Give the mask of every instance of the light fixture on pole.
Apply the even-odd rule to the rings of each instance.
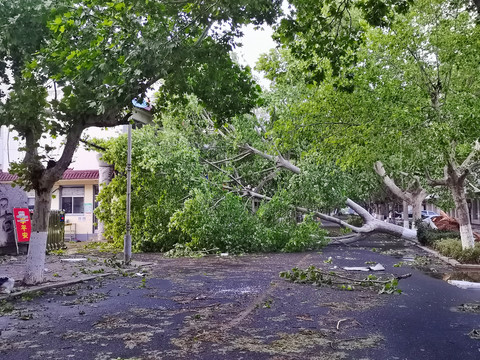
[[[127,136],[128,140],[127,151],[127,164],[126,168],[127,176],[126,220],[126,231],[124,239],[124,264],[130,264],[132,255],[131,227],[131,179],[132,157],[132,122],[137,121],[144,124],[148,124],[152,122],[154,116],[149,112],[153,109],[145,100],[141,103],[138,103],[135,98],[132,102],[134,106],[132,115],[128,127]]]

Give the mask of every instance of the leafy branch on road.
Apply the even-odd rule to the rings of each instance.
[[[354,290],[356,286],[365,287],[369,287],[377,290],[379,294],[391,294],[396,293],[400,294],[402,290],[398,288],[398,283],[400,279],[403,279],[411,276],[411,274],[403,275],[386,279],[382,279],[372,274],[362,279],[358,279],[342,275],[332,271],[327,272],[312,265],[304,270],[295,267],[290,271],[284,271],[279,273],[280,277],[292,282],[306,284],[312,284],[316,286],[325,286],[338,287],[343,290]]]

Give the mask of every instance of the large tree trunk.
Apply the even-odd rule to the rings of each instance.
[[[51,194],[54,184],[62,178],[64,172],[70,164],[85,125],[83,121],[76,121],[70,129],[66,137],[64,148],[62,154],[58,160],[46,168],[41,162],[37,150],[37,145],[38,139],[35,138],[33,133],[28,133],[25,139],[27,149],[23,163],[29,171],[29,180],[36,193],[35,206],[32,222],[32,234],[28,252],[24,278],[24,283],[30,285],[42,282],[45,263],[46,246],[47,238],[49,214],[51,205]]]
[[[422,191],[418,193],[412,193],[411,202],[412,200],[412,218],[413,216],[412,228],[415,228],[415,223],[417,220],[421,220],[421,213],[423,205],[423,202],[426,196],[426,191]]]
[[[460,227],[460,232],[462,245],[462,249],[474,248],[474,238],[469,213],[468,204],[466,200],[465,187],[465,181],[470,171],[470,169],[475,163],[475,155],[480,152],[480,145],[477,141],[472,151],[460,166],[457,164],[453,155],[447,162],[447,164],[444,169],[444,178],[439,180],[429,179],[430,184],[433,186],[444,186],[448,187],[452,194],[457,212],[457,217]]]
[[[412,216],[414,220],[415,221],[421,219],[421,212],[422,210],[424,197],[415,197],[413,201],[412,208]]]
[[[405,200],[403,200],[403,215],[402,213],[403,221],[403,226],[408,229],[410,227],[409,225],[408,202]]]
[[[462,249],[473,248],[474,246],[474,239],[473,232],[470,220],[468,205],[467,203],[464,186],[457,185],[456,187],[451,187],[451,191],[453,196],[457,212],[457,216],[456,218],[459,223],[460,227],[460,232],[462,244]]]
[[[45,260],[48,226],[48,222],[51,203],[51,193],[53,185],[36,191],[35,206],[32,221],[32,233],[29,245],[27,260],[24,278],[23,280],[25,284],[31,285],[41,283],[43,279]]]
[[[412,206],[413,226],[414,228],[415,221],[421,219],[421,215],[422,205],[428,193],[422,188],[418,179],[414,178],[409,188],[414,188],[410,191],[404,190],[397,186],[394,180],[387,175],[382,162],[378,161],[374,165],[374,169],[379,176],[381,176],[383,181],[385,185],[396,197]]]
[[[469,210],[465,192],[465,186],[464,186],[466,175],[459,173],[458,168],[452,161],[447,166],[446,172],[448,176],[447,179],[447,184],[452,194],[454,200],[457,213],[457,221],[459,222],[462,245],[462,249],[474,248],[474,237],[469,214]]]
[[[359,233],[368,234],[383,233],[403,238],[409,240],[417,240],[417,234],[416,230],[407,229],[401,226],[376,219],[365,209],[350,199],[347,199],[347,205],[357,212],[364,221],[364,225],[359,228],[353,228],[349,226],[354,231]]]

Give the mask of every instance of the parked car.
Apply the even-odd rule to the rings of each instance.
[[[343,208],[339,210],[338,215],[357,215],[357,214],[354,210],[349,207],[345,207],[347,208]]]
[[[427,219],[427,218],[431,219],[440,216],[439,214],[433,211],[422,210],[421,213],[422,219]]]

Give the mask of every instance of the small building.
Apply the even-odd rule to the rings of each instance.
[[[82,241],[89,240],[97,237],[98,231],[98,222],[93,212],[97,205],[96,197],[99,191],[99,170],[77,170],[69,169],[64,172],[62,179],[57,182],[53,188],[51,210],[63,210],[65,213],[65,233],[69,240]],[[0,184],[11,185],[17,176],[0,171]],[[35,196],[34,190],[27,193],[27,202],[30,210],[34,212]]]

